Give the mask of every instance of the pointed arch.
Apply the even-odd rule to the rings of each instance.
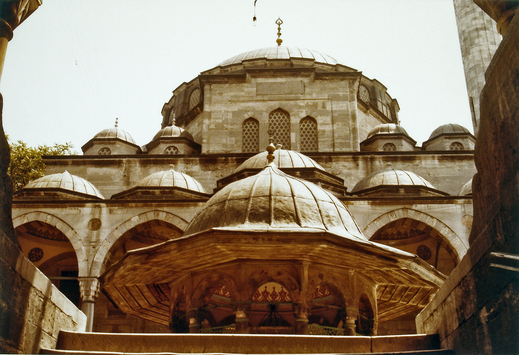
[[[309,116],[307,116],[300,120],[299,124],[300,134],[300,152],[318,152],[318,125],[316,120]]]
[[[386,213],[378,217],[371,222],[364,228],[363,232],[366,237],[371,240],[379,229],[391,222],[406,218],[412,219],[421,222],[435,230],[440,238],[444,240],[452,249],[455,254],[457,264],[466,253],[468,248],[468,247],[462,239],[447,225],[437,218],[423,212],[417,210],[406,208],[401,208]]]
[[[128,219],[115,228],[103,241],[99,247],[94,257],[90,270],[90,276],[100,276],[106,264],[111,249],[121,236],[126,232],[140,224],[155,220],[159,220],[164,221],[174,226],[183,232],[189,223],[182,218],[172,213],[159,210],[153,210],[139,214]]]
[[[24,224],[36,221],[42,222],[47,224],[58,230],[66,236],[72,245],[78,261],[78,276],[89,276],[88,271],[88,259],[86,253],[86,251],[80,236],[68,223],[56,216],[42,211],[33,211],[13,218],[13,225],[14,229]]]
[[[275,145],[280,144],[282,145],[283,149],[291,150],[291,138],[290,115],[284,110],[279,108],[269,113],[268,126],[268,131],[269,137],[273,137],[273,142]]]
[[[250,117],[243,121],[242,128],[242,153],[259,153],[259,123],[254,117]]]

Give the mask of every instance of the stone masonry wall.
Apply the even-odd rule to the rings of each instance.
[[[24,257],[16,245],[7,238],[1,237],[0,243],[0,353],[38,353],[40,348],[55,348],[59,330],[84,331],[86,323],[86,316],[70,301],[30,262]]]
[[[515,263],[509,264],[519,253],[519,39],[519,14],[515,16],[486,73],[486,83],[481,96],[481,125],[476,146],[475,158],[478,171],[473,180],[474,222],[470,237],[470,247],[465,257],[446,281],[430,304],[419,315],[416,320],[419,333],[439,333],[443,348],[451,348],[458,354],[519,354],[519,274]],[[511,258],[498,257],[491,252],[508,254]]]

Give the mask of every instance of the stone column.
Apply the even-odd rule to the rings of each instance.
[[[295,333],[298,334],[304,334],[302,335],[308,334],[308,309],[305,304],[297,304],[299,305],[295,305]]]
[[[79,282],[82,305],[81,309],[87,317],[86,332],[92,332],[93,327],[94,315],[94,310],[95,302],[99,295],[100,287],[100,283],[97,277],[85,277],[83,278],[79,278]]]
[[[186,315],[188,322],[189,329],[189,333],[200,333],[201,325],[201,317],[200,312],[198,308],[191,308],[187,310]]]
[[[356,335],[356,324],[355,322],[357,318],[354,316],[347,316],[346,319],[344,327],[345,327],[345,335],[354,336]]]
[[[250,325],[248,315],[249,317],[250,309],[250,304],[239,304],[235,312],[236,332],[242,334],[246,334],[250,333]]]

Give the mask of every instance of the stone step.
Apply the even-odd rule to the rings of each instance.
[[[55,355],[82,355],[80,354],[89,355],[188,355],[188,354],[192,355],[194,353],[182,353],[166,352],[154,353],[146,352],[148,353],[110,352],[88,351],[84,351],[48,349],[41,349],[40,354]],[[333,355],[372,355],[374,354],[381,355],[456,355],[453,350],[442,349],[438,350],[420,350],[414,351],[392,352],[364,353],[337,353]],[[204,355],[224,355],[227,353],[204,353]],[[261,355],[259,354],[245,354],[248,355]],[[233,354],[234,355],[246,355],[244,354]],[[315,355],[322,355],[320,354],[312,354]]]
[[[41,354],[77,354],[81,353],[98,354],[185,354],[189,353],[210,354],[344,354],[369,354],[373,353],[384,354],[412,354],[416,353],[429,354],[450,354],[440,349],[438,335],[361,336],[273,335],[251,334],[129,334],[60,332],[58,339],[57,350],[42,349]]]

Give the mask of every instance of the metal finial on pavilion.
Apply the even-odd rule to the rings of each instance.
[[[118,118],[116,118],[115,123],[115,128],[119,127],[118,126]]]
[[[274,160],[275,159],[274,154],[273,154],[276,149],[276,148],[273,143],[273,138],[269,138],[269,142],[270,142],[266,149],[268,153],[267,156],[267,165],[270,165]]]
[[[275,23],[278,25],[278,31],[277,36],[278,34],[278,39],[276,41],[279,47],[280,46],[283,41],[280,37],[281,37],[281,24],[283,24],[283,21],[279,18],[278,18]]]
[[[174,111],[170,121],[170,126],[172,126],[176,125],[176,115]]]

